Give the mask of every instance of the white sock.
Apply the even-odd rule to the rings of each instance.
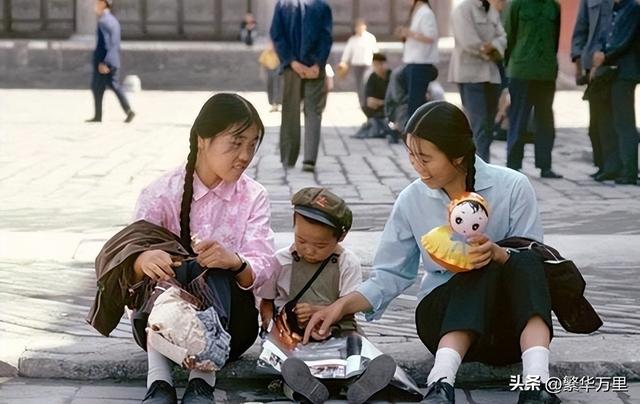
[[[214,372],[205,372],[198,370],[194,369],[190,371],[189,376],[189,380],[196,378],[200,378],[202,379],[208,384],[212,387],[215,387],[216,379],[216,373]]]
[[[147,345],[148,361],[147,389],[149,388],[154,381],[163,380],[173,386],[173,382],[171,372],[171,361],[155,350],[151,346]]]
[[[526,350],[522,353],[523,373],[524,381],[526,381],[528,376],[539,376],[542,383],[546,383],[549,379],[549,358],[550,352],[548,348],[541,346],[535,346]]]
[[[436,353],[434,365],[427,379],[427,386],[443,378],[447,378],[445,381],[453,386],[455,382],[456,374],[461,363],[462,359],[459,353],[453,349],[444,347],[446,348],[439,348]]]

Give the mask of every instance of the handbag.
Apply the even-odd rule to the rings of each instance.
[[[300,342],[304,333],[304,329],[299,326],[295,312],[295,308],[300,299],[310,287],[330,261],[337,262],[337,254],[332,254],[324,260],[313,275],[301,290],[297,293],[295,297],[286,303],[279,312],[274,321],[274,325],[279,341],[289,348],[293,348],[296,344]]]
[[[132,323],[134,338],[141,347],[146,350],[148,345],[170,359],[188,369],[196,369],[208,372],[221,369],[229,358],[231,336],[226,330],[226,315],[219,300],[204,279],[205,271],[184,287],[175,279],[153,283],[147,280],[147,284],[142,286],[151,290],[141,307],[133,312]]]

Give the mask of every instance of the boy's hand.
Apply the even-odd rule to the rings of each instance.
[[[302,327],[307,324],[312,315],[316,312],[322,309],[327,306],[321,305],[313,305],[306,303],[298,303],[295,308],[295,312],[297,317],[298,324]]]
[[[260,306],[261,328],[265,330],[268,329],[268,326],[272,320],[274,315],[274,309],[273,300],[269,299],[261,299]]]
[[[211,240],[199,241],[194,246],[194,251],[198,254],[197,261],[200,265],[206,268],[218,268],[234,270],[238,268],[241,264],[240,260],[236,255],[236,254],[226,249],[226,248],[216,241]]]
[[[135,281],[140,281],[145,275],[155,281],[162,280],[166,280],[176,276],[172,268],[179,266],[181,262],[174,262],[170,254],[161,250],[148,250],[139,255],[134,262]]]

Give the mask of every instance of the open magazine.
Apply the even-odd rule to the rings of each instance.
[[[282,335],[282,331],[279,327],[273,326],[268,334],[262,340],[262,351],[259,357],[258,366],[264,369],[280,373],[282,365],[287,358],[294,357],[303,360],[309,368],[313,376],[322,379],[347,379],[362,374],[371,360],[382,354],[368,339],[361,335],[356,333],[341,337],[332,337],[322,342],[311,342],[305,345],[298,342],[292,343],[287,337]],[[407,392],[421,397],[422,394],[414,381],[400,368],[397,367],[391,384]]]

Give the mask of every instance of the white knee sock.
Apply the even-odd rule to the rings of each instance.
[[[453,349],[444,347],[446,348],[439,348],[436,353],[434,365],[428,377],[427,382],[428,386],[444,377],[446,382],[453,386],[455,382],[456,374],[461,363],[462,359],[459,353]]]
[[[200,378],[202,379],[208,384],[213,387],[215,387],[216,377],[216,373],[214,372],[205,372],[198,370],[194,370],[196,369],[190,371],[189,376],[189,380],[196,378]]]
[[[524,380],[525,382],[528,376],[539,376],[542,383],[546,383],[549,379],[549,358],[550,352],[548,348],[541,346],[535,346],[526,350],[522,353],[523,373]]]
[[[173,382],[171,372],[171,361],[148,345],[147,347],[148,357],[148,365],[147,388],[149,388],[154,381],[163,380],[173,385]]]

